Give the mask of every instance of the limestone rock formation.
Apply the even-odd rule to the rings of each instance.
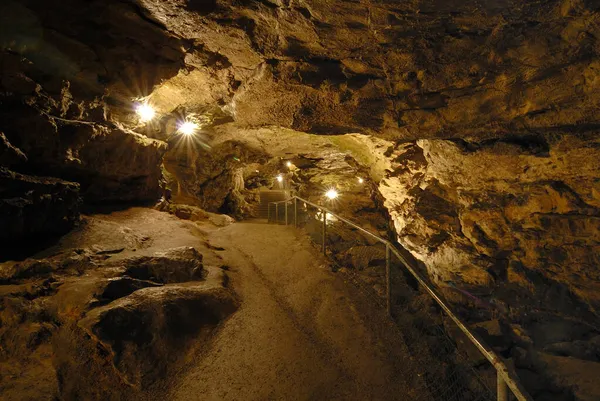
[[[164,377],[165,371],[164,361],[172,359],[171,354],[184,345],[186,338],[209,326],[213,327],[236,310],[237,305],[225,289],[198,285],[192,287],[176,285],[141,289],[128,296],[103,307],[97,308],[80,321],[79,325],[92,335],[113,355],[115,363],[127,382],[146,388],[155,380]]]
[[[94,2],[86,4],[76,2],[59,2],[50,7],[45,2],[33,1],[20,2],[6,1],[0,5],[1,24],[0,37],[0,128],[3,132],[2,158],[3,164],[19,162],[16,171],[45,176],[51,175],[81,183],[84,200],[89,202],[154,201],[160,198],[160,163],[166,147],[164,143],[148,139],[111,122],[109,114],[132,116],[133,99],[145,96],[161,78],[176,74],[183,62],[180,41],[160,29],[152,22],[144,18],[135,4]],[[5,163],[4,148],[8,148],[13,155]],[[14,156],[15,148],[21,151]]]
[[[451,281],[488,289],[517,314],[526,312],[520,308],[537,307],[569,313],[577,302],[588,306],[596,314],[600,305],[596,286],[599,279],[596,268],[600,242],[598,220],[600,209],[598,181],[600,166],[597,162],[600,153],[592,137],[557,137],[552,143],[504,141],[495,141],[472,147],[464,143],[439,140],[425,140],[399,146],[394,153],[393,170],[380,186],[402,244],[427,265],[431,276],[444,286]],[[524,290],[533,294],[539,305],[523,305],[510,299],[511,288]]]
[[[238,301],[230,289],[226,287],[227,280],[223,269],[203,263],[204,256],[215,259],[208,249],[191,247],[163,248],[175,232],[181,239],[201,243],[201,238],[193,235],[185,236],[186,230],[179,219],[148,209],[139,214],[140,220],[130,220],[134,227],[106,226],[110,219],[87,222],[75,232],[68,234],[52,256],[0,263],[0,391],[5,399],[57,399],[118,400],[135,398],[145,393],[156,380],[162,379],[185,354],[195,351],[195,344],[204,344],[219,323],[237,309]],[[118,236],[119,228],[133,236],[144,229],[144,222],[163,218],[165,222],[152,233],[153,249],[139,249],[139,243],[131,243],[126,236]],[[70,248],[66,244],[75,245],[92,239],[99,241],[94,246]],[[169,229],[171,233],[161,237],[161,230]],[[116,234],[111,239],[106,233]]]
[[[33,177],[13,172],[0,166],[0,228],[0,240],[4,243],[0,248],[5,252],[26,238],[31,237],[43,238],[44,236],[62,234],[68,231],[79,219],[79,184],[51,178]]]
[[[65,231],[77,218],[77,185],[86,203],[163,200],[164,209],[190,220],[206,219],[203,211],[227,213],[240,218],[255,216],[259,190],[278,187],[276,175],[285,175],[284,186],[323,204],[323,191],[335,185],[342,194],[335,210],[384,235],[388,216],[394,228],[393,237],[411,253],[448,299],[461,307],[479,298],[487,307],[473,309],[490,321],[495,313],[535,334],[539,319],[558,319],[563,326],[570,318],[599,327],[600,163],[598,136],[600,11],[596,1],[578,0],[486,0],[475,2],[440,0],[380,1],[266,0],[260,1],[138,0],[80,1],[4,0],[0,6],[0,159],[1,169],[0,208],[3,236],[10,237]],[[366,269],[381,262],[381,252],[344,229],[331,228],[337,239],[336,258]],[[561,361],[565,354],[588,358],[593,347],[571,341],[588,341],[594,330],[547,344],[531,333],[538,350],[550,353],[549,361]],[[142,123],[134,111],[135,102],[148,102],[158,113],[152,122]],[[177,131],[186,117],[200,122],[196,135],[189,139]],[[27,331],[35,338],[46,330],[36,326]],[[139,286],[151,276],[140,277],[126,285]],[[28,274],[24,264],[9,274]],[[55,270],[37,266],[44,276]]]
[[[235,3],[216,1],[201,6],[178,0],[165,1],[143,0],[142,7],[168,30],[193,41],[194,47],[189,50],[185,61],[198,68],[199,81],[206,82],[206,91],[195,94],[188,90],[183,103],[219,102],[230,105],[237,121],[253,125],[272,124],[313,132],[364,132],[404,139],[446,136],[487,137],[535,130],[550,131],[575,125],[592,128],[596,121],[593,111],[597,104],[593,63],[586,58],[596,51],[594,34],[599,28],[594,4],[577,1],[551,1],[527,4],[515,1],[468,3],[427,0],[396,3],[361,3],[309,1]],[[177,88],[186,88],[179,77],[172,84]],[[207,80],[207,68],[215,73]]]

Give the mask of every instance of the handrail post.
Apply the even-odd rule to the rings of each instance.
[[[278,219],[278,203],[275,203],[276,214],[275,215],[275,224],[279,224]]]
[[[298,224],[297,223],[297,199],[298,198],[294,197],[294,225],[297,229]]]
[[[506,382],[498,370],[497,373],[497,401],[507,401],[509,400],[509,396],[508,387]]]
[[[466,336],[469,340],[479,351],[495,368],[497,372],[497,401],[509,401],[509,399],[515,398],[520,401],[532,401],[531,397],[520,382],[513,369],[509,370],[501,358],[473,332],[466,325],[452,310],[440,296],[427,282],[421,275],[390,242],[331,211],[330,215],[343,222],[386,245],[386,279],[387,305],[388,313],[392,312],[391,263],[391,257],[392,253],[399,262],[417,281],[440,307],[445,314],[449,317]],[[328,209],[303,198],[294,196],[295,208],[295,222],[297,218],[297,201],[299,200],[304,203],[304,208],[308,209],[308,205],[323,213],[322,230],[322,251],[326,257],[326,240],[327,230],[326,225]]]
[[[326,254],[326,217],[327,213],[323,208],[322,210],[323,216],[322,235],[322,251],[325,256]]]
[[[287,227],[288,223],[288,202],[286,199],[285,204],[285,224]]]
[[[389,244],[386,244],[386,300],[387,312],[391,317],[391,249]]]

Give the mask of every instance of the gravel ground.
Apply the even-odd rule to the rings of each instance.
[[[349,283],[345,283],[343,277],[330,271],[328,263],[301,232],[292,228],[255,222],[234,224],[208,233],[209,243],[225,249],[217,252],[228,267],[231,284],[243,302],[240,310],[225,322],[212,342],[192,357],[187,366],[170,385],[171,390],[166,399],[181,400],[409,400],[415,397],[404,371],[410,363],[401,335],[380,309],[375,307]]]

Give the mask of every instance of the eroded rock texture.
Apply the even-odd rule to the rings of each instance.
[[[0,4],[0,162],[9,177],[52,176],[77,183],[86,202],[146,201],[160,198],[163,172],[171,194],[165,192],[165,209],[191,219],[203,215],[195,207],[242,217],[255,216],[259,190],[278,187],[274,176],[284,174],[286,185],[321,203],[323,191],[334,185],[343,193],[337,210],[382,233],[385,225],[375,204],[383,202],[391,216],[399,242],[421,261],[430,276],[456,304],[465,303],[457,294],[474,293],[505,317],[518,319],[528,313],[551,313],[551,321],[568,316],[598,326],[599,178],[598,114],[600,3],[586,0],[486,0],[477,2],[430,0],[352,2],[337,0],[200,1],[196,0],[10,1]],[[73,192],[30,198],[31,193],[15,193],[0,201],[6,205],[17,199],[42,205],[72,221]],[[360,266],[382,257],[361,243],[339,249],[343,259]],[[133,99],[143,97],[158,110],[156,120],[142,125],[133,110]],[[176,131],[185,116],[197,119],[206,130],[187,142]],[[565,342],[563,337],[547,343],[532,334],[536,342],[547,345]],[[588,340],[594,332],[566,337]],[[535,321],[525,329],[543,333]],[[565,346],[551,345],[553,352],[564,352]],[[357,177],[365,177],[366,187],[357,186]],[[36,233],[46,226],[36,221]],[[356,134],[323,138],[328,134]],[[166,151],[165,169],[159,168]],[[301,132],[321,134],[312,138]]]
[[[0,239],[3,243],[0,248],[3,252],[7,252],[9,248],[15,246],[25,237],[65,234],[79,219],[79,184],[51,178],[34,177],[16,173],[0,166],[0,228]]]
[[[177,90],[187,94],[184,104],[220,102],[229,105],[237,120],[249,124],[271,124],[324,133],[361,131],[382,134],[397,138],[416,138],[444,136],[489,136],[533,129],[546,130],[596,124],[594,109],[597,104],[594,60],[598,19],[595,3],[569,0],[526,3],[515,1],[453,2],[430,0],[395,3],[324,1],[234,3],[219,1],[199,4],[177,0],[165,1],[144,0],[140,2],[150,15],[171,31],[191,40],[185,63],[198,68],[186,77],[180,75],[172,82]],[[194,93],[191,82],[206,82],[201,93]],[[160,95],[158,102],[169,110]]]
[[[131,114],[132,99],[146,95],[163,76],[176,74],[183,58],[178,41],[142,17],[134,4],[94,2],[90,3],[62,2],[51,5],[37,1],[18,2],[8,1],[1,4],[0,55],[0,129],[4,132],[3,147],[12,151],[13,157],[3,150],[2,163],[18,171],[60,177],[81,183],[83,198],[89,202],[157,200],[160,196],[160,163],[166,144],[143,137],[110,121],[110,114]]]
[[[425,140],[401,145],[394,151],[393,170],[380,186],[402,244],[427,265],[431,275],[440,283],[458,282],[499,291],[499,296],[515,311],[527,306],[560,311],[568,314],[573,312],[573,297],[588,305],[596,314],[599,303],[597,287],[598,280],[599,228],[599,186],[600,166],[596,162],[600,153],[595,138],[570,136],[555,138],[551,143],[506,141],[493,141],[474,146],[464,143],[439,140]],[[511,287],[520,287],[534,294],[538,305],[524,305],[509,296]]]
[[[186,225],[176,218],[150,209],[139,209],[133,211],[87,219],[84,225],[64,237],[51,256],[40,254],[24,260],[0,263],[0,392],[6,400],[53,399],[119,400],[161,397],[150,386],[166,377],[176,364],[205,345],[218,324],[237,309],[238,302],[231,290],[226,287],[227,280],[223,270],[205,262],[219,260],[203,244],[192,223]],[[184,244],[197,243],[199,248],[187,246],[168,248],[169,244]]]

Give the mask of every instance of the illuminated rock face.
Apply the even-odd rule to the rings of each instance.
[[[453,282],[471,288],[488,289],[492,297],[512,308],[516,315],[526,313],[540,301],[545,309],[572,315],[578,304],[585,304],[597,313],[600,302],[598,297],[600,236],[600,170],[597,137],[558,137],[547,143],[532,142],[498,141],[467,145],[459,141],[422,140],[397,146],[392,157],[392,170],[380,185],[401,243],[426,265],[430,274],[440,286],[447,287]],[[518,300],[523,293],[529,294]]]
[[[474,291],[517,319],[538,310],[598,323],[600,245],[600,147],[598,136],[600,18],[596,2],[580,0],[486,0],[475,2],[452,0],[422,0],[367,2],[336,0],[264,1],[188,0],[4,0],[0,2],[0,190],[0,221],[12,223],[5,237],[19,238],[66,230],[77,220],[80,194],[87,203],[157,201],[163,194],[163,172],[174,201],[243,217],[253,216],[259,189],[276,186],[275,176],[283,172],[303,194],[320,203],[324,191],[335,185],[342,193],[337,211],[384,235],[384,213],[375,207],[372,197],[384,204],[400,243],[423,264],[430,276],[452,301],[461,302],[453,288]],[[172,137],[185,114],[211,115],[212,127],[197,136],[202,139],[177,148]],[[143,126],[133,111],[133,98],[145,97],[156,108],[156,118]],[[356,247],[343,256],[359,265],[383,258]],[[171,205],[174,213],[193,215],[194,209]],[[292,159],[299,171],[289,172],[283,161]],[[365,188],[357,185],[357,176],[366,177]]]
[[[181,0],[142,0],[141,5],[168,30],[191,40],[185,60],[197,75],[214,74],[202,92],[188,97],[184,102],[206,102],[208,97],[229,104],[239,122],[250,124],[273,124],[311,132],[366,132],[401,139],[432,137],[490,137],[521,132],[590,127],[598,121],[594,111],[598,103],[596,65],[591,57],[598,51],[595,35],[599,28],[593,5],[584,2],[554,1],[527,4],[517,1],[484,1],[476,4],[456,1],[429,0],[371,4],[357,2],[308,0],[298,3],[273,1],[241,3],[217,1],[200,13],[192,3]]]
[[[27,183],[37,182],[36,188],[48,187],[48,180],[35,178],[51,176],[81,184],[65,184],[64,188],[74,185],[73,195],[62,196],[52,188],[43,201],[33,200],[28,192],[17,193],[17,189],[26,187],[12,180],[9,193],[3,190],[0,200],[4,205],[13,204],[15,199],[26,200],[27,207],[22,207],[24,227],[4,232],[14,239],[61,232],[68,228],[77,220],[79,200],[78,189],[86,203],[157,201],[162,194],[160,185],[162,156],[166,150],[166,144],[149,139],[115,123],[122,114],[131,115],[132,98],[146,95],[162,77],[174,75],[183,64],[180,42],[143,17],[134,5],[116,2],[109,6],[100,2],[58,2],[52,4],[36,1],[4,1],[0,6],[0,145],[0,165],[28,176]],[[53,230],[51,221],[50,215],[59,222]],[[105,97],[109,91],[112,97],[107,101]],[[20,175],[8,171],[13,177]],[[2,221],[6,221],[3,208]],[[37,196],[45,190],[37,190]]]
[[[166,169],[182,184],[182,196],[209,210],[244,209],[252,199],[231,195],[240,175],[255,187],[268,186],[277,169],[268,150],[255,145],[242,127],[270,125],[323,134],[360,132],[390,141],[376,162],[355,153],[355,163],[371,170],[371,178],[379,185],[402,243],[428,265],[430,273],[441,282],[454,281],[489,288],[513,279],[525,285],[533,279],[520,271],[536,271],[549,280],[562,281],[579,299],[596,306],[592,286],[597,245],[598,183],[596,131],[599,81],[596,70],[598,15],[592,3],[559,0],[527,4],[517,1],[484,1],[474,5],[467,2],[431,0],[370,4],[344,1],[254,2],[143,0],[136,2],[39,2],[3,2],[4,15],[14,16],[0,31],[2,118],[0,128],[5,135],[2,160],[10,158],[11,169],[35,174],[46,173],[80,182],[84,199],[91,201],[150,200],[160,197],[160,164],[167,145],[135,135],[129,129],[167,141],[179,114],[215,108],[235,123],[238,136],[210,151],[188,154],[169,152]],[[145,128],[139,127],[130,100],[150,94],[159,117]],[[366,153],[379,151],[362,142]],[[314,155],[328,152],[317,146]],[[328,176],[324,168],[316,176]]]

